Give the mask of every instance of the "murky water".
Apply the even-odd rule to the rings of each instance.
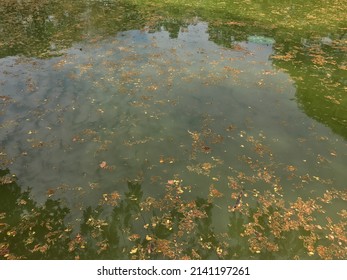
[[[127,191],[127,182],[139,182],[145,197],[161,198],[165,192],[165,185],[172,180],[182,180],[182,184],[192,188],[186,194],[187,199],[210,196],[212,187],[225,195],[213,202],[212,227],[221,232],[227,229],[230,206],[236,202],[231,182],[237,182],[247,195],[243,200],[246,205],[254,205],[255,200],[246,199],[253,193],[280,189],[285,200],[291,202],[300,197],[308,199],[323,195],[327,189],[346,191],[347,145],[344,126],[347,114],[338,114],[341,134],[334,133],[336,126],[330,127],[318,117],[309,116],[300,104],[301,80],[272,61],[276,54],[276,37],[250,34],[242,40],[230,35],[230,47],[220,46],[211,39],[209,23],[196,17],[191,23],[181,27],[174,37],[163,24],[158,30],[142,29],[130,29],[97,39],[82,40],[61,51],[59,56],[43,59],[19,56],[5,56],[0,59],[0,86],[2,105],[0,134],[2,166],[17,176],[19,185],[31,187],[31,196],[41,204],[49,197],[60,199],[71,211],[66,220],[75,226],[87,206],[96,207],[111,192],[122,194]],[[345,208],[346,201],[342,200],[324,210],[334,219],[338,219],[337,211]],[[337,99],[338,104],[330,104],[345,110]]]

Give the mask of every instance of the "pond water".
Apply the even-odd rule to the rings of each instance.
[[[40,19],[22,14],[20,23],[14,21],[13,26],[26,25],[27,45],[2,43],[7,47],[0,60],[1,123],[0,128],[2,170],[7,170],[2,180],[2,188],[23,186],[12,207],[2,209],[2,257],[44,258],[48,251],[58,253],[45,234],[42,241],[26,241],[27,251],[11,253],[11,236],[24,240],[29,232],[21,231],[9,213],[18,205],[26,205],[25,188],[30,186],[30,197],[37,202],[37,209],[53,198],[70,211],[62,218],[72,234],[66,242],[66,253],[57,254],[61,258],[72,258],[71,252],[81,250],[72,257],[97,258],[150,258],[157,249],[156,258],[318,258],[340,258],[346,255],[346,168],[347,158],[346,61],[346,36],[315,34],[310,38],[286,38],[288,45],[277,32],[259,31],[259,26],[242,29],[248,22],[228,19],[220,29],[215,19],[198,17],[172,20],[173,15],[152,18],[145,14],[134,24],[135,12],[125,3],[116,7],[123,12],[115,28],[110,28],[110,17],[100,18],[99,12],[117,10],[112,1],[87,1],[91,6],[79,4],[72,8],[62,1],[65,11],[45,10]],[[181,230],[172,235],[153,230],[148,234],[148,223],[154,228],[158,220],[174,221],[172,206],[155,206],[156,216],[147,213],[142,215],[146,222],[138,222],[142,210],[152,206],[148,199],[173,201],[175,207],[195,200],[197,205],[200,198],[206,198],[210,206],[206,228],[197,226],[186,234],[200,235],[222,235],[238,226],[239,238],[229,233],[231,252],[221,253],[221,243],[209,239],[210,247],[192,248],[182,241],[182,251],[160,256],[162,242],[182,236]],[[299,224],[281,232],[302,231],[294,243],[299,249],[295,252],[281,251],[273,244],[263,248],[255,241],[263,242],[260,223],[257,233],[247,231],[258,215],[266,215],[269,225],[279,212],[282,216],[297,211]],[[84,231],[79,229],[80,222],[99,229],[113,223],[106,218],[116,205],[135,222],[123,232],[133,244],[110,246],[112,238],[99,234],[99,251],[92,253],[78,243]],[[143,195],[145,203],[133,213],[118,200],[129,196],[129,190],[138,194],[138,201]],[[90,224],[92,208],[101,215],[98,224]],[[72,11],[84,18],[82,22],[70,23]],[[250,238],[242,250],[235,245],[246,235]],[[277,241],[292,237],[282,237],[270,226],[269,230]],[[40,36],[30,35],[28,30],[41,34],[42,46],[34,41]],[[176,196],[166,196],[169,187],[175,187]],[[10,199],[13,193],[4,191],[2,200]],[[305,218],[300,215],[300,205],[304,208]],[[207,217],[196,214],[191,220]],[[287,219],[279,222],[285,228]],[[163,223],[169,233],[173,229]],[[182,201],[177,204],[177,195]],[[178,223],[185,222],[176,217]]]

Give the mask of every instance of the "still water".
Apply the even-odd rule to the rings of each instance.
[[[321,67],[318,75],[305,59],[312,57],[310,42],[338,59],[346,55],[341,47],[344,39],[316,37],[310,41],[304,38],[295,44],[303,61],[285,64],[288,60],[277,49],[283,44],[270,34],[248,30],[239,37],[216,30],[212,23],[195,16],[188,19],[173,32],[163,23],[158,22],[156,27],[123,28],[97,36],[91,25],[86,29],[93,33],[60,48],[53,38],[40,55],[9,52],[0,59],[1,124],[0,129],[2,169],[9,173],[2,180],[3,189],[20,187],[22,194],[17,197],[17,205],[27,205],[23,192],[30,186],[30,197],[35,201],[37,209],[52,199],[69,210],[63,218],[70,234],[65,254],[56,250],[45,234],[44,241],[26,239],[30,232],[20,231],[10,214],[16,206],[2,209],[2,258],[49,258],[213,258],[340,258],[346,255],[346,168],[347,158],[346,125],[347,115],[345,98],[339,99],[346,90],[346,78],[338,72],[333,77]],[[79,239],[88,232],[81,224],[101,229],[117,222],[107,218],[112,208],[117,205],[129,218],[120,231],[124,240],[112,247],[112,237],[104,235],[105,231],[89,233],[91,237],[100,239],[94,252]],[[298,211],[299,225],[287,228],[286,219],[280,222],[282,237],[274,228],[266,229],[259,222],[257,231],[248,229],[252,223],[257,224],[257,215],[265,215],[269,224],[279,215],[284,217]],[[175,211],[192,220],[202,218],[210,222],[188,230],[186,240],[179,224],[187,221],[174,215]],[[25,240],[26,246],[34,248],[11,255],[11,236]],[[216,236],[229,233],[228,253],[222,251],[222,245]],[[169,241],[183,250],[160,255]],[[45,27],[60,25],[55,15],[48,15],[45,19]],[[299,250],[290,252],[279,243],[292,240]],[[198,242],[205,234],[209,242],[191,247],[192,234]],[[152,205],[151,200],[166,204],[154,206],[156,212],[140,214]],[[323,102],[316,106],[310,99],[316,94],[324,95]],[[165,200],[172,201],[174,207],[187,204],[188,210],[172,210]],[[146,202],[131,209],[131,197]],[[189,217],[193,200],[197,206],[195,217]],[[229,22],[230,29],[242,27],[244,23]],[[202,197],[210,206],[207,210],[198,203]],[[176,196],[166,195],[169,187],[175,187]],[[322,249],[326,244],[323,239],[331,241],[334,248]],[[338,60],[335,69],[346,72]],[[89,219],[102,212],[94,224]],[[166,229],[155,231],[156,224],[160,224]],[[275,235],[267,241],[258,236]],[[325,90],[315,90],[318,81]],[[309,217],[301,217],[300,206]],[[339,85],[332,87],[333,79],[339,80]],[[6,201],[8,193],[4,191],[1,200]],[[299,231],[296,237],[284,234]],[[91,10],[85,10],[83,16],[87,18]],[[177,233],[171,223],[176,219]],[[248,236],[248,244],[240,242]],[[339,111],[334,116],[325,113]],[[269,244],[261,249],[260,243]],[[218,44],[217,36],[224,43]],[[42,256],[29,254],[39,252]]]

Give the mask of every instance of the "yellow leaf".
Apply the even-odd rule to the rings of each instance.
[[[134,254],[137,253],[138,249],[139,248],[133,248],[130,252],[130,254]]]
[[[152,239],[153,238],[148,235],[146,235],[146,239],[147,241],[151,241]]]

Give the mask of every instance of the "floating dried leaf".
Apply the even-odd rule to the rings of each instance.
[[[102,168],[105,169],[107,165],[107,162],[106,161],[102,161],[99,165],[101,169]]]

